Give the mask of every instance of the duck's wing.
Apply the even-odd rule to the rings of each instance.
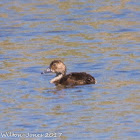
[[[90,84],[94,84],[95,82],[95,78],[91,76],[91,75],[84,72],[75,72],[71,73],[65,76],[60,80],[60,84],[73,85],[77,85]]]

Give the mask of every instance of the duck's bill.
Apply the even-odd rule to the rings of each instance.
[[[45,74],[51,72],[51,70],[52,69],[48,68],[42,72],[41,73],[41,74]]]

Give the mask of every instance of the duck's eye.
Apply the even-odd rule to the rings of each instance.
[[[55,62],[52,66],[52,67],[56,67],[56,63]]]
[[[93,79],[89,77],[88,79],[87,77],[87,82],[89,83],[93,82]]]
[[[91,78],[88,78],[87,81],[91,81]]]

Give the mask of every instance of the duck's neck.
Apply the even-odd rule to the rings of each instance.
[[[61,73],[60,73],[56,75],[56,77],[51,80],[50,83],[55,83],[59,82],[59,81],[64,75]]]

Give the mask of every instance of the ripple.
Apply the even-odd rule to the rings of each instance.
[[[139,9],[138,2],[114,1],[75,1],[42,1],[38,0],[34,1],[23,1],[16,0],[13,2],[7,1],[1,1],[0,8],[0,58],[1,62],[0,73],[0,84],[1,130],[4,132],[14,131],[24,133],[35,133],[36,129],[40,133],[45,131],[52,132],[58,132],[62,133],[61,139],[124,139],[138,139],[139,135],[139,120],[140,77],[139,66],[140,59],[139,46],[139,21]],[[63,60],[67,67],[67,72],[87,72],[94,76],[98,82],[97,84],[71,87],[58,87],[49,82],[56,74],[51,74],[41,75],[40,72],[44,69],[49,66],[50,62],[55,59],[59,59]]]

